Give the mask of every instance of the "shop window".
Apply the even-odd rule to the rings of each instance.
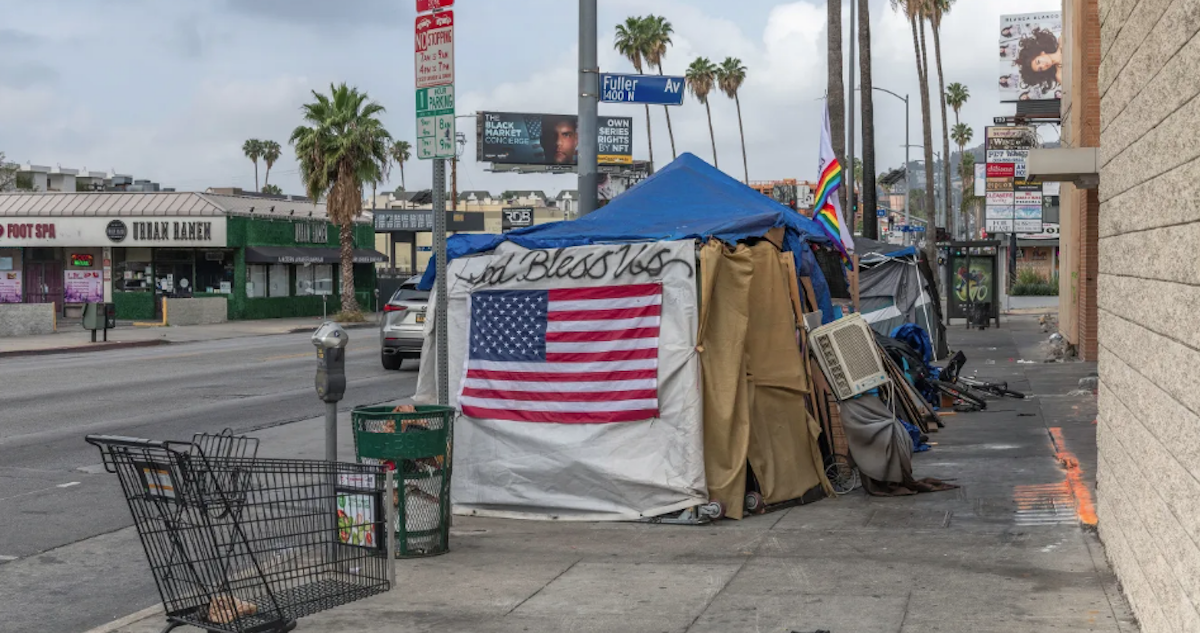
[[[314,266],[314,282],[315,294],[322,295],[332,295],[334,287],[334,266],[330,264],[323,264]]]
[[[291,266],[287,264],[271,264],[269,271],[269,297],[285,297],[290,296],[289,290],[290,270]]]
[[[295,296],[331,295],[333,286],[332,281],[332,274],[333,266],[325,264],[317,265],[298,265],[295,268],[296,279]]]
[[[196,259],[196,288],[198,292],[228,294],[232,292],[234,269],[234,260],[232,252],[220,251],[205,251],[203,256]]]
[[[266,297],[268,288],[268,266],[256,264],[252,264],[247,266],[249,278],[246,291],[247,297],[254,298]]]
[[[147,248],[114,248],[113,275],[114,290],[124,292],[133,292],[150,291],[153,287],[153,279],[151,267],[151,251]]]

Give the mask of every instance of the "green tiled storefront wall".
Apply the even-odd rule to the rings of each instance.
[[[327,222],[327,240],[324,244],[296,243],[296,223],[314,224],[318,221],[303,219],[290,220],[242,217],[228,217],[227,222],[227,246],[234,250],[234,272],[233,293],[225,296],[228,300],[228,319],[233,320],[320,316],[326,311],[330,314],[340,311],[340,265],[334,264],[335,289],[327,304],[320,296],[301,296],[250,298],[246,296],[247,268],[244,249],[248,246],[339,248],[339,227]],[[118,320],[154,320],[154,294],[147,292],[113,292],[113,300],[117,308]],[[361,308],[365,310],[374,309],[376,273],[374,264],[356,264],[354,268],[355,294]],[[356,248],[374,249],[374,232],[371,224],[356,224],[354,232]],[[289,284],[289,288],[295,288],[294,279]]]
[[[295,225],[306,221],[277,220],[241,217],[230,217],[227,222],[228,244],[235,249],[234,292],[229,298],[229,319],[234,320],[320,316],[326,311],[330,314],[340,311],[340,265],[334,264],[335,289],[326,306],[321,296],[302,296],[246,298],[247,273],[244,246],[279,246],[339,248],[339,228],[331,222],[327,224],[327,241],[323,244],[297,243]],[[354,268],[355,294],[361,308],[371,310],[375,285],[375,266],[371,264],[356,264]],[[368,224],[355,225],[356,248],[374,248],[374,228]],[[294,289],[294,282],[288,285]]]

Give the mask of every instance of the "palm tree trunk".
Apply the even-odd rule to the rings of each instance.
[[[923,140],[925,164],[925,205],[927,220],[925,236],[926,244],[926,255],[930,265],[936,271],[934,276],[940,289],[942,284],[936,269],[938,258],[937,244],[936,207],[932,137],[931,110],[929,92],[927,53],[925,45],[924,19],[916,15],[911,20],[919,74],[923,124]]]
[[[710,130],[710,138],[712,143],[712,147],[714,160],[714,167],[720,168],[719,167],[715,142],[715,134],[713,128],[711,114],[711,107],[707,98],[705,102],[708,119],[708,123]]]
[[[878,222],[876,211],[878,206],[876,189],[875,144],[873,102],[873,89],[869,0],[858,0],[858,24],[860,56],[861,116],[863,150],[862,159],[863,171],[862,200],[860,208],[863,210],[864,236],[870,239],[879,239]]]
[[[263,180],[263,188],[266,188],[269,184],[269,177],[271,166],[267,164],[267,168]]]
[[[653,147],[650,116],[649,105],[645,105],[646,122],[647,130],[647,136],[649,156],[650,162],[652,166],[654,165],[653,152]]]
[[[739,130],[741,137],[741,143],[743,158],[745,180],[745,184],[749,183],[748,169],[743,122],[740,106],[740,99],[736,92],[734,96],[738,114]]]
[[[953,209],[951,191],[952,172],[950,150],[950,142],[942,59],[940,52],[940,18],[932,22],[932,26],[936,63],[939,81],[939,89],[943,138],[943,167],[944,179],[943,184],[946,227],[951,239],[955,234],[955,216],[958,212]]]
[[[340,255],[341,271],[341,312],[344,314],[360,312],[355,296],[353,268],[354,237],[353,232],[353,220],[339,226]]]
[[[673,159],[677,158],[676,148],[674,139],[669,107],[664,105],[664,111],[666,118],[671,146]],[[660,76],[664,75],[661,65],[658,65],[658,71]]]
[[[843,178],[843,186],[839,187],[838,194],[842,209],[848,214],[847,183],[853,183],[852,166],[847,163],[845,153],[846,148],[845,99],[841,18],[841,0],[827,0],[828,28],[827,50],[828,64],[827,89],[827,104],[830,120],[831,143],[835,154],[843,169],[843,174],[852,174]],[[852,216],[848,221],[853,222]]]
[[[255,175],[256,183],[255,188],[256,192],[261,191],[259,184],[259,180],[258,165],[257,160],[254,161],[255,171]]]
[[[407,191],[406,187],[404,169],[404,164],[402,161],[399,165],[401,173],[402,181],[402,189]]]

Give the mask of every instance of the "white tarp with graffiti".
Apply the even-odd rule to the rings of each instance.
[[[661,313],[657,333],[656,377],[650,376],[655,393],[639,395],[657,409],[657,417],[600,423],[580,423],[578,419],[526,421],[458,416],[455,428],[452,498],[456,514],[580,520],[628,520],[674,512],[707,501],[704,462],[699,360],[695,350],[698,313],[694,243],[684,241],[527,250],[509,244],[493,254],[454,260],[449,269],[449,389],[454,406],[480,404],[480,398],[464,396],[464,379],[480,357],[494,360],[475,349],[481,342],[478,324],[472,330],[472,303],[477,319],[485,297],[536,297],[538,292],[577,293],[599,288],[660,288]],[[433,318],[429,318],[415,400],[419,403],[436,402]],[[615,404],[599,410],[624,410]],[[572,404],[564,410],[578,412],[581,408]]]

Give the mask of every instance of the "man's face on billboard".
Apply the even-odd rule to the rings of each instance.
[[[569,123],[564,121],[557,124],[555,128],[556,138],[556,146],[555,163],[564,164],[571,163],[576,153],[578,144],[578,136],[575,127]]]

